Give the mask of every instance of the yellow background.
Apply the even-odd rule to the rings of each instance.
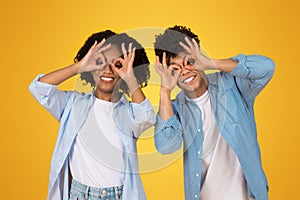
[[[33,99],[28,90],[28,85],[39,72],[46,73],[72,63],[74,56],[85,40],[91,33],[107,29],[111,29],[118,32],[147,27],[166,27],[178,24],[189,26],[194,32],[198,33],[202,44],[212,58],[226,58],[240,53],[251,54],[262,54],[271,57],[276,63],[275,75],[270,83],[257,99],[255,106],[257,124],[262,154],[263,165],[269,181],[271,200],[298,199],[300,174],[299,143],[299,80],[299,29],[300,7],[297,0],[271,1],[248,0],[244,1],[231,0],[225,1],[208,0],[180,1],[174,0],[169,2],[160,0],[144,1],[108,1],[92,0],[38,1],[34,0],[20,1],[1,1],[0,16],[1,35],[0,39],[1,86],[1,138],[0,142],[1,154],[1,178],[0,183],[1,199],[18,199],[29,200],[46,199],[50,161],[56,138],[58,123]],[[141,174],[147,195],[150,200],[162,200],[166,199],[179,200],[183,199],[182,158],[171,165],[160,170]],[[138,143],[140,152],[146,149],[154,150],[153,143],[143,141]],[[66,83],[64,87],[72,89],[74,85],[74,80]],[[150,96],[153,92],[145,89],[146,95]],[[149,57],[154,60],[153,51],[150,51]],[[156,96],[151,96],[151,101],[155,102]]]

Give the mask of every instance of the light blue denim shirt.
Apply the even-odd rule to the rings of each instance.
[[[207,75],[209,81],[208,90],[211,95],[213,113],[217,123],[218,128],[221,134],[236,154],[241,164],[247,183],[249,196],[258,200],[268,200],[268,185],[266,177],[261,164],[261,159],[259,146],[257,140],[257,134],[253,106],[255,98],[270,80],[274,72],[274,64],[272,60],[266,57],[258,55],[254,55],[246,56],[241,54],[230,59],[238,61],[237,65],[230,73],[220,72]],[[203,138],[201,112],[196,104],[187,97],[182,90],[172,102],[172,106],[174,115],[164,122],[157,114],[157,120],[155,130],[155,144],[158,151],[164,154],[168,154],[177,151],[183,144],[184,158],[184,173],[185,199],[190,200],[199,199],[199,195],[201,186],[201,179],[199,174],[201,174],[202,162],[201,158]]]
[[[95,101],[95,97],[93,92],[86,94],[81,94],[74,91],[62,91],[57,89],[55,85],[46,84],[37,80],[44,75],[40,74],[34,80],[28,88],[37,101],[49,111],[60,123],[59,131],[55,148],[53,154],[51,164],[48,191],[48,200],[68,199],[69,185],[69,172],[68,157],[75,138],[87,118],[90,109]],[[121,137],[124,144],[124,179],[123,200],[141,200],[146,198],[142,183],[138,171],[138,160],[136,150],[136,142],[139,135],[155,123],[155,115],[149,100],[145,99],[142,103],[138,104],[130,102],[123,96],[114,108],[113,116],[117,126],[122,131]]]

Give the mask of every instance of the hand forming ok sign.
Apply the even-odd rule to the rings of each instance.
[[[97,70],[104,70],[106,65],[105,60],[103,53],[105,51],[111,47],[111,44],[107,44],[106,46],[102,47],[104,44],[106,40],[105,41],[105,37],[99,44],[96,40],[95,42],[83,59],[79,61],[80,65],[80,67],[78,73],[85,72],[87,72]]]
[[[167,66],[166,59],[166,55],[165,51],[163,54],[162,65],[159,61],[159,59],[157,56],[155,66],[157,73],[160,75],[161,79],[161,86],[166,88],[170,90],[174,89],[176,85],[182,69],[179,66],[175,65]]]
[[[211,59],[205,56],[200,52],[200,48],[194,37],[191,42],[186,36],[185,39],[185,40],[187,44],[186,46],[183,42],[179,42],[179,45],[183,47],[186,51],[188,54],[186,57],[184,63],[185,61],[184,65],[187,69],[191,69],[194,68],[198,70],[203,71],[209,69],[215,69],[214,64]]]
[[[118,74],[122,79],[126,81],[127,79],[134,78],[133,68],[133,64],[135,55],[135,50],[136,50],[135,46],[132,50],[132,43],[129,43],[128,50],[126,52],[125,43],[122,43],[121,46],[122,51],[124,58],[119,58],[117,59],[112,63],[111,64],[113,70],[118,73]]]

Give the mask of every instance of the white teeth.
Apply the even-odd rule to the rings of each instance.
[[[105,77],[101,77],[102,80],[107,81],[113,81],[113,78]]]
[[[189,78],[185,80],[184,79],[184,83],[187,83],[194,79],[194,76],[193,76]]]

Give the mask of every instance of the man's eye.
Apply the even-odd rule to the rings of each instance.
[[[194,65],[195,64],[195,60],[191,58],[192,59],[188,59],[187,61],[187,65]]]

